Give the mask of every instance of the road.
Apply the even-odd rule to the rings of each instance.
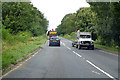
[[[72,41],[62,38],[61,39],[61,45],[60,47],[54,46],[49,47],[47,41],[45,45],[44,45],[42,50],[41,50],[30,58],[30,59],[25,61],[25,62],[15,69],[9,73],[4,76],[3,78],[118,78],[118,56],[113,55],[106,52],[104,52],[100,50],[94,49],[96,50],[87,50],[84,48],[80,50],[76,49],[76,48],[71,46]]]

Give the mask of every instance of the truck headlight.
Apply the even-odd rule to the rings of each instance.
[[[95,43],[91,41],[91,44]]]
[[[83,41],[80,42],[83,43]]]
[[[81,44],[81,41],[78,43]]]

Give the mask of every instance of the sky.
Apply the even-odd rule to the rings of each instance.
[[[49,25],[48,30],[55,29],[60,23],[61,25],[61,21],[65,15],[71,13],[75,13],[79,8],[84,7],[90,7],[90,5],[85,1],[87,0],[31,0],[32,3],[34,7],[35,7],[44,14],[45,18],[47,18],[48,22],[49,20]]]

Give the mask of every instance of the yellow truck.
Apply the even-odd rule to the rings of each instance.
[[[49,31],[49,36],[48,34],[49,38],[49,39],[53,36],[57,36],[57,32],[55,31]]]

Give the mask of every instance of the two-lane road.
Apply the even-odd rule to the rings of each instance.
[[[79,50],[74,47],[71,46],[72,41],[62,38],[61,39],[61,45],[60,47],[54,46],[49,47],[48,44],[48,42],[44,45],[42,50],[40,50],[37,54],[27,61],[21,65],[21,66],[14,70],[4,76],[4,78],[118,78],[118,56],[115,56],[111,54],[98,50],[87,50],[83,49]]]

